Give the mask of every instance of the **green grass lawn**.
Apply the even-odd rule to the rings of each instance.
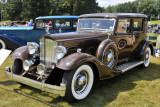
[[[135,68],[125,73],[111,79],[100,81],[97,82],[92,90],[92,91],[88,97],[84,100],[80,102],[71,104],[66,102],[65,98],[61,97],[58,95],[45,92],[42,91],[28,86],[22,86],[11,80],[6,77],[5,76],[4,71],[5,73],[5,67],[8,66],[12,66],[13,60],[9,57],[0,68],[0,107],[36,107],[50,106],[71,107],[124,107],[159,107],[160,105],[160,58],[152,58],[151,60],[151,64],[148,69]],[[5,89],[10,90],[14,92],[10,92],[3,89]],[[31,98],[28,97],[33,97]]]

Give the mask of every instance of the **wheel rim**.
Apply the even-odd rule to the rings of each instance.
[[[80,100],[85,98],[89,93],[93,85],[94,77],[93,71],[91,67],[88,65],[83,65],[79,67],[76,71],[74,75],[72,80],[71,87],[72,95],[73,95],[75,99]]]
[[[88,82],[89,76],[88,78],[88,73],[85,71],[81,71],[76,77],[74,81],[74,85],[75,91],[77,94],[82,94],[85,90],[87,88]]]
[[[149,65],[150,61],[151,52],[150,48],[147,48],[144,58],[144,65],[147,67]]]
[[[105,64],[109,67],[111,67],[114,63],[114,59],[115,61],[114,57],[115,53],[114,55],[114,50],[113,49],[109,49],[107,53],[106,54],[106,59]]]

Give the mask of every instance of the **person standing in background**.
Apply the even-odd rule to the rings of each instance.
[[[28,21],[26,21],[25,27],[28,27]]]
[[[30,21],[28,25],[28,27],[32,27],[33,25],[33,20],[31,18]]]

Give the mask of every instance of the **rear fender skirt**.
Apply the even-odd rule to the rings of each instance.
[[[154,57],[155,54],[152,42],[147,40],[146,40],[143,46],[140,54],[141,58],[143,58],[143,56],[147,47],[150,47],[151,51],[151,55],[153,55]]]
[[[30,59],[31,57],[31,56],[28,51],[28,47],[27,46],[23,46],[21,47],[16,49],[11,55],[12,58],[17,59],[21,59],[23,61],[26,59]]]
[[[95,57],[91,55],[84,53],[74,53],[62,59],[57,65],[58,68],[64,70],[72,70],[84,63],[92,63],[97,67],[99,75],[99,78],[102,79],[112,77],[115,75],[114,72],[115,74],[114,70],[113,70],[109,68],[101,62]]]
[[[1,38],[2,42],[3,40],[6,45],[8,50],[9,49],[14,50],[21,46],[21,45],[17,43],[10,40],[2,35],[0,35],[0,40]]]

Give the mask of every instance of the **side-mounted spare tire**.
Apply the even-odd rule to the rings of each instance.
[[[112,69],[117,65],[118,57],[118,50],[117,46],[115,42],[109,39],[107,39],[103,41],[99,46],[97,50],[97,55],[95,56],[107,66]]]

